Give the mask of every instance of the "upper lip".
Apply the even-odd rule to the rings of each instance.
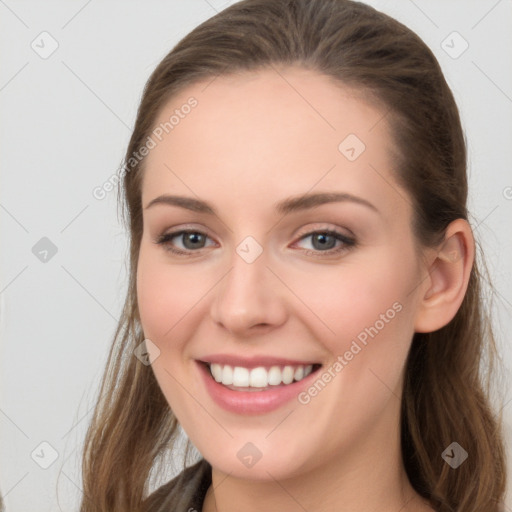
[[[224,365],[236,366],[248,368],[280,366],[294,366],[303,365],[305,366],[319,364],[317,361],[302,361],[285,358],[269,356],[263,356],[243,357],[231,354],[215,354],[200,358],[199,361],[210,364],[214,363]]]

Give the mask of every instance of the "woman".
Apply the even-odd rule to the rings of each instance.
[[[495,356],[494,342],[482,308],[480,279],[467,209],[466,149],[457,107],[434,55],[416,35],[398,22],[364,4],[343,0],[245,0],[221,12],[192,31],[164,58],[147,82],[126,156],[123,192],[131,241],[129,290],[84,448],[84,499],[80,511],[240,510],[478,511],[498,511],[505,491],[506,471],[500,419],[494,416],[479,364],[484,351]],[[200,460],[153,493],[149,493],[150,474],[178,450],[175,445],[180,425],[201,455]]]

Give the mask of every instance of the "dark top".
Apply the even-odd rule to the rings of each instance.
[[[211,474],[212,470],[211,466],[205,459],[201,459],[200,461],[184,470],[172,480],[155,490],[144,502],[144,510],[147,512],[201,512],[206,494],[208,489],[211,484]]]

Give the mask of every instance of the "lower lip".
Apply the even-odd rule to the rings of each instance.
[[[208,367],[203,363],[196,361],[207,390],[214,402],[224,409],[239,414],[260,414],[269,412],[277,409],[297,396],[316,377],[317,371],[314,371],[309,375],[300,381],[285,385],[278,386],[274,389],[270,389],[259,391],[234,391],[219,383],[213,378]]]

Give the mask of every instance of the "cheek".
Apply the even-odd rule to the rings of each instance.
[[[140,316],[145,335],[159,345],[167,340],[179,340],[178,332],[201,312],[201,300],[206,294],[210,287],[206,279],[198,279],[197,272],[190,267],[183,265],[169,265],[165,263],[165,256],[141,247],[137,272],[137,297]]]
[[[357,439],[368,434],[390,404],[398,407],[396,398],[400,396],[402,372],[413,333],[412,306],[407,304],[412,267],[396,266],[391,255],[386,259],[383,254],[379,265],[355,265],[350,268],[340,266],[339,272],[332,272],[323,276],[318,274],[302,281],[299,293],[314,290],[308,305],[323,322],[314,322],[318,327],[313,336],[328,350],[332,359],[321,371],[319,378],[299,399],[304,406],[303,414],[307,416],[314,410],[315,422],[328,430],[329,436],[322,429],[310,435],[318,434],[317,441],[325,447],[327,453],[337,451],[344,439]],[[344,436],[340,437],[339,432],[343,432]]]
[[[198,274],[179,266],[166,264],[163,256],[156,251],[147,249],[143,245],[140,252],[137,273],[137,299],[141,322],[145,338],[151,340],[159,349],[159,355],[152,363],[151,368],[168,403],[180,422],[194,416],[193,404],[183,392],[182,383],[187,382],[187,389],[194,394],[198,392],[194,387],[199,383],[186,378],[188,369],[184,364],[187,358],[187,341],[191,325],[197,325],[198,317],[204,315],[200,300],[210,287],[205,282],[201,284],[193,274]]]
[[[341,400],[346,400],[341,409],[350,408],[354,401],[367,400],[370,395],[376,398],[380,396],[384,403],[389,396],[390,389],[399,389],[399,380],[414,331],[414,310],[413,297],[410,293],[415,274],[414,260],[409,257],[403,259],[393,251],[388,250],[372,258],[371,264],[358,261],[346,266],[340,265],[339,270],[315,274],[302,279],[297,294],[308,298],[307,305],[321,323],[316,319],[314,336],[328,351],[332,359],[331,372],[335,377],[325,375],[326,380],[335,381],[332,390],[337,389]],[[338,361],[336,368],[332,368],[333,361]]]
[[[158,269],[155,265],[151,265],[149,259],[145,257],[144,251],[141,251],[137,273],[137,297],[138,305],[141,321],[145,336],[158,344],[162,339],[168,329],[172,327],[177,304],[166,291],[168,289],[165,277]]]
[[[384,320],[387,329],[392,324],[403,325],[401,321],[405,316],[401,313],[406,310],[410,288],[412,269],[394,264],[392,256],[383,256],[378,260],[380,264],[363,265],[358,262],[345,266],[341,264],[338,270],[332,268],[295,277],[293,281],[298,295],[317,320],[319,327],[315,334],[331,345],[331,349],[344,349],[341,340],[348,340],[356,337],[375,324],[381,331]]]
[[[344,365],[342,381],[350,382],[351,400],[355,400],[380,396],[384,400],[389,397],[390,390],[395,390],[398,394],[401,374],[414,332],[414,294],[410,293],[415,281],[415,268],[412,257],[402,259],[398,254],[389,251],[374,261],[375,265],[357,267],[340,278],[336,287],[338,298],[336,310],[331,307],[328,312],[336,333],[329,348],[337,356],[342,355]],[[332,293],[336,292],[333,284],[331,288]]]

